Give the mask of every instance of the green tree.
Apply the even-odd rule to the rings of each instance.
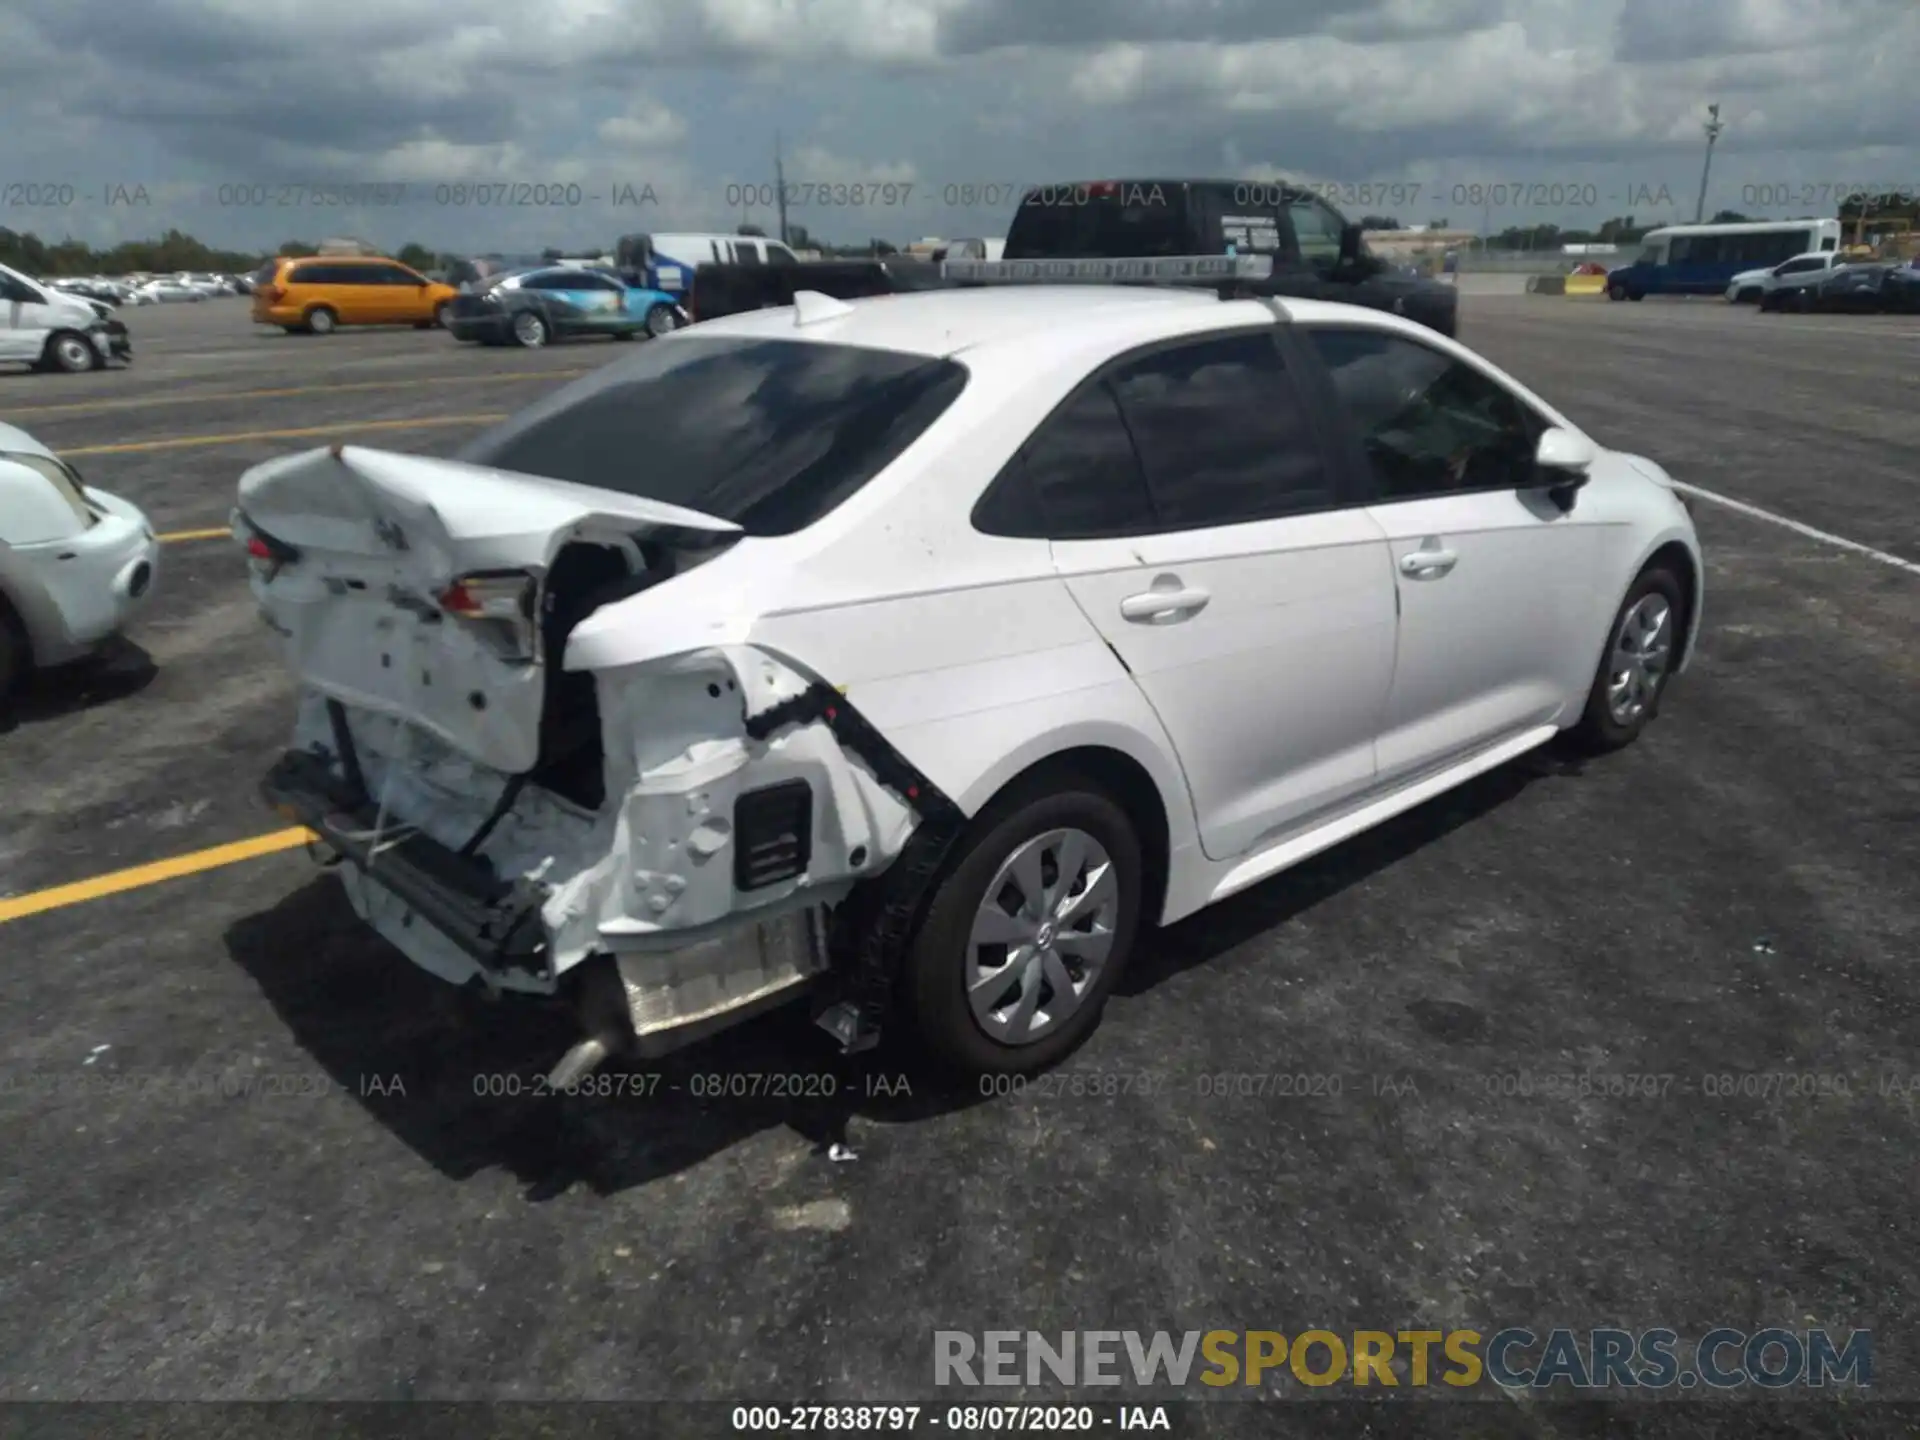
[[[416,242],[410,241],[403,245],[394,257],[402,264],[416,270],[424,270],[434,268],[436,258],[434,252]]]

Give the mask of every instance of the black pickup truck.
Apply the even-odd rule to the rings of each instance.
[[[1232,281],[1232,293],[1319,299],[1394,311],[1450,337],[1457,333],[1457,293],[1451,285],[1399,269],[1366,252],[1360,230],[1312,190],[1279,182],[1214,180],[1120,180],[1037,186],[1026,192],[1007,235],[1003,260],[1117,259],[1260,253],[1274,259],[1270,278]],[[795,290],[812,289],[840,299],[978,283],[948,279],[933,263],[891,257],[872,261],[803,262],[796,265],[702,265],[696,273],[692,311],[695,321],[751,309],[790,304]]]
[[[885,258],[770,264],[704,263],[696,267],[688,311],[694,322],[749,310],[790,305],[797,290],[811,290],[839,299],[954,287],[935,263],[893,255]]]

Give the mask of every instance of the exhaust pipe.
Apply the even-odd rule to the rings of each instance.
[[[575,1043],[552,1069],[547,1079],[548,1087],[553,1091],[563,1093],[597,1070],[618,1048],[619,1037],[605,1034],[586,1037]]]
[[[580,967],[575,984],[572,1003],[585,1033],[557,1062],[548,1075],[548,1087],[562,1094],[599,1069],[609,1058],[631,1050],[633,1035],[625,989],[612,956],[600,955]]]

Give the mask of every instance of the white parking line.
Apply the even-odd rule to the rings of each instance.
[[[1920,564],[1830,533],[1738,500],[1688,484],[1676,481],[1675,488],[1685,493],[1784,528],[1814,540],[1851,551],[1915,575],[1920,575]]]

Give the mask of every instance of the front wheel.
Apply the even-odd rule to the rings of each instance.
[[[1055,1064],[1080,1044],[1098,1023],[1102,1008],[1128,957],[1140,920],[1144,873],[1141,845],[1127,814],[1090,782],[1061,778],[1053,786],[1010,793],[979,818],[934,895],[906,958],[905,997],[914,1027],[935,1058],[948,1069],[974,1075],[1030,1073]]]
[[[652,306],[647,313],[645,323],[649,336],[659,338],[679,328],[679,318],[673,306],[662,303]]]
[[[550,337],[550,331],[546,321],[539,315],[530,311],[523,311],[514,318],[512,332],[516,343],[525,348],[539,348],[546,345]]]
[[[1607,286],[1607,295],[1610,301],[1617,302],[1624,301],[1627,297],[1626,287],[1622,282],[1614,281]]]
[[[60,332],[48,340],[44,363],[47,368],[70,374],[91,372],[102,364],[98,353],[87,337],[70,332]]]
[[[1685,628],[1687,600],[1680,579],[1666,569],[1654,568],[1641,573],[1618,610],[1581,719],[1569,734],[1577,746],[1597,754],[1618,749],[1634,741],[1657,714]]]

